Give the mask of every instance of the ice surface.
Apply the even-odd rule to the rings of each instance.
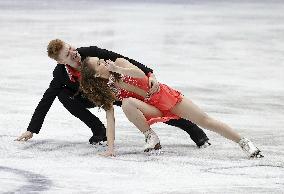
[[[48,0],[40,1],[0,0],[0,62],[1,66],[0,77],[0,193],[151,193],[168,194],[197,193],[284,193],[284,85],[284,5],[283,1],[199,1],[145,1],[102,1]],[[104,158],[97,156],[98,149],[88,144],[91,131],[81,122],[68,113],[56,99],[47,115],[41,132],[28,142],[13,142],[15,138],[25,131],[35,108],[49,84],[55,64],[46,54],[46,47],[49,41],[55,38],[60,38],[78,47],[94,45],[117,52],[135,59],[153,68],[158,79],[162,82],[182,91],[209,114],[231,125],[242,134],[252,139],[263,152],[266,158],[258,160],[248,160],[237,145],[211,132],[206,131],[212,143],[211,147],[199,150],[185,133],[179,129],[156,123],[153,127],[160,137],[164,152],[157,156],[149,156],[142,153],[143,137],[133,125],[129,123],[120,108],[116,108],[117,131],[116,142],[117,158]],[[104,112],[93,108],[92,112],[105,121]]]

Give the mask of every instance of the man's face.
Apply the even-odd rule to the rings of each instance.
[[[70,45],[66,43],[64,43],[64,44],[61,50],[60,50],[58,63],[67,64],[77,69],[81,64],[81,57],[79,53],[75,48]]]

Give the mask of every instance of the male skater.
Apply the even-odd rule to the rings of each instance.
[[[56,39],[49,42],[49,44],[47,48],[48,56],[53,59],[58,63],[53,72],[53,79],[50,83],[49,87],[45,92],[41,100],[36,108],[26,132],[25,132],[18,138],[15,140],[27,140],[33,137],[33,133],[38,134],[42,126],[44,119],[56,96],[66,109],[73,115],[85,123],[92,131],[93,135],[89,140],[89,144],[96,144],[106,140],[106,129],[102,122],[87,109],[90,108],[96,107],[96,105],[92,103],[81,93],[75,95],[78,91],[80,75],[80,66],[82,61],[87,57],[97,57],[101,59],[110,60],[114,61],[118,58],[124,58],[128,60],[143,71],[149,78],[149,82],[150,90],[148,95],[151,95],[159,90],[159,85],[153,73],[153,70],[142,64],[132,59],[130,59],[114,52],[99,48],[95,46],[75,48],[59,39]],[[187,120],[183,119],[176,120],[172,120],[165,122],[166,124],[178,127],[187,132],[198,147],[205,147],[209,145],[208,138],[204,132],[198,126]],[[121,101],[116,101],[114,105],[121,106]]]

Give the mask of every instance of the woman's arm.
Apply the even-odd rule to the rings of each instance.
[[[109,150],[114,150],[114,146],[115,132],[115,121],[114,114],[114,110],[113,106],[110,110],[106,111],[107,127],[107,142]]]
[[[117,58],[115,62],[108,60],[107,61],[107,66],[109,70],[110,71],[125,75],[132,77],[140,78],[144,78],[146,76],[144,72],[140,69],[131,63],[127,60],[123,58]]]
[[[107,151],[104,152],[99,155],[106,156],[115,156],[114,148],[115,130],[115,124],[114,109],[112,105],[112,108],[110,110],[106,111],[107,127],[106,131],[107,139],[107,143],[108,147]]]

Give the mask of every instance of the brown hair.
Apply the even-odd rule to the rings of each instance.
[[[82,62],[81,69],[81,74],[80,85],[79,90],[83,92],[90,101],[97,105],[101,107],[105,110],[109,110],[112,106],[112,105],[115,100],[115,95],[111,89],[108,85],[108,79],[103,78],[99,77],[95,77],[96,71],[90,68],[89,62],[90,62],[89,57],[88,57]],[[111,73],[114,77],[116,81],[120,80],[121,76],[120,74],[111,72]]]
[[[48,56],[53,59],[58,60],[59,60],[59,53],[62,48],[64,44],[64,42],[62,40],[58,39],[53,39],[55,40],[51,40],[48,45],[47,48]]]

